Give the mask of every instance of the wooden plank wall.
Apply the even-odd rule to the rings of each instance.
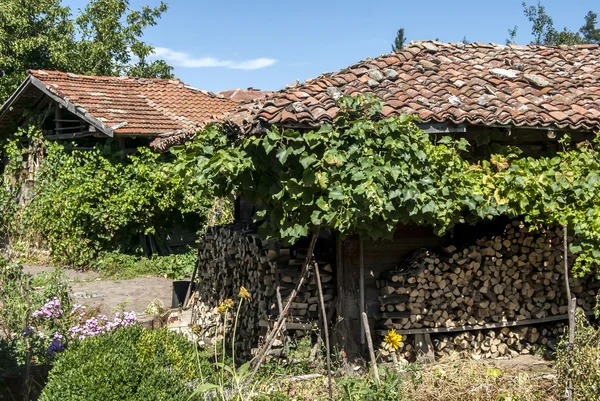
[[[380,313],[378,297],[379,293],[376,282],[382,272],[388,271],[399,265],[413,250],[424,247],[435,247],[441,244],[442,238],[436,236],[430,228],[411,226],[402,226],[397,229],[393,240],[377,241],[364,240],[365,292],[365,310],[369,317],[370,321],[374,322],[373,317]],[[359,257],[359,238],[352,238],[338,242],[342,252],[338,252],[338,281],[338,291],[340,295],[339,315],[345,324],[336,340],[342,341],[347,353],[351,354],[360,350],[359,289],[360,262]]]

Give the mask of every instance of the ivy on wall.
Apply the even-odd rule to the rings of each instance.
[[[198,185],[187,183],[178,175],[173,173],[168,157],[153,152],[149,149],[141,147],[133,154],[127,154],[108,143],[97,146],[91,150],[79,150],[71,144],[67,147],[58,143],[41,140],[38,134],[33,131],[27,135],[29,140],[25,146],[22,135],[18,135],[5,143],[4,150],[8,157],[9,163],[5,173],[5,184],[13,181],[13,185],[4,185],[0,195],[3,231],[13,237],[25,239],[41,248],[47,247],[56,263],[77,266],[91,266],[102,251],[139,252],[139,234],[155,233],[155,228],[170,228],[174,220],[183,221],[191,215],[197,216],[196,221],[206,222],[213,207],[213,195]],[[32,144],[39,143],[43,151],[33,174],[34,182],[30,198],[24,206],[18,207],[15,201],[23,183],[18,177],[22,177],[24,155],[31,152]],[[190,226],[193,231],[202,226]],[[220,216],[228,219],[227,212]]]

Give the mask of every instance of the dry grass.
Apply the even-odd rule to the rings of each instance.
[[[562,398],[557,393],[556,371],[547,364],[534,358],[524,360],[523,364],[513,361],[490,361],[456,360],[445,360],[430,366],[424,366],[414,385],[408,384],[404,391],[405,399],[420,401],[432,400],[447,401],[498,401],[502,400],[509,401],[558,400]]]
[[[552,365],[536,357],[528,356],[510,360],[496,360],[478,361],[463,359],[446,359],[432,365],[426,365],[412,373],[400,370],[398,374],[403,378],[402,385],[398,387],[396,398],[379,398],[384,401],[399,400],[416,401],[524,401],[545,400],[552,401],[564,399],[558,394],[555,371]],[[267,400],[327,400],[327,383],[326,376],[304,381],[292,381],[288,375],[279,375],[265,382],[256,389],[259,394],[278,392],[281,398],[263,398]],[[335,400],[345,400],[340,384],[349,373],[338,372],[336,379]],[[370,376],[367,372],[359,378],[373,389],[373,384]],[[371,400],[371,397],[363,398],[357,397],[352,400]]]

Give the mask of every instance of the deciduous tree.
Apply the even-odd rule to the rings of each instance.
[[[153,47],[142,40],[145,29],[156,24],[161,15],[167,10],[166,4],[162,3],[156,7],[143,6],[140,10],[131,10],[129,0],[91,0],[89,4],[74,17],[69,7],[62,5],[61,0],[1,0],[0,5],[0,103],[5,101],[25,77],[27,69],[54,69],[84,74],[105,75],[128,75],[144,77],[172,77],[172,68],[163,60],[149,60],[149,56],[153,53]]]

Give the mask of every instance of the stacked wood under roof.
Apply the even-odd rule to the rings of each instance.
[[[553,347],[567,317],[567,298],[565,294],[563,233],[562,228],[527,227],[523,222],[515,221],[507,225],[502,235],[477,240],[475,244],[458,249],[453,244],[436,253],[426,250],[419,250],[398,269],[384,273],[378,282],[380,293],[380,305],[379,334],[383,336],[392,328],[405,335],[406,344],[403,350],[408,358],[414,357],[415,341],[426,341],[421,335],[431,335],[431,345],[438,355],[458,353],[473,355],[477,358],[487,358],[509,356],[532,352],[536,345],[546,345]],[[597,282],[591,277],[570,279],[571,290],[579,306],[589,312],[595,303]]]

